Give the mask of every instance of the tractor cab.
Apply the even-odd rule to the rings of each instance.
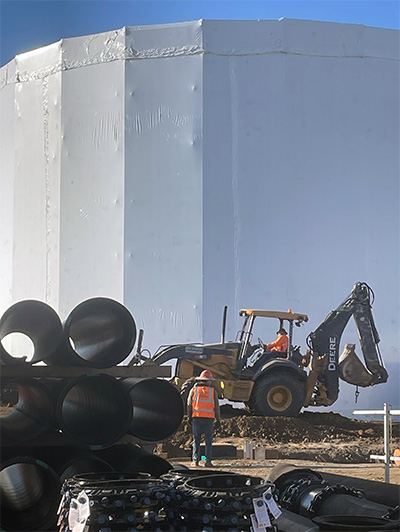
[[[241,309],[239,315],[244,317],[243,325],[237,336],[237,340],[241,345],[237,368],[239,372],[245,369],[249,362],[250,358],[255,358],[254,362],[268,351],[262,339],[258,337],[258,344],[251,345],[256,317],[273,318],[279,320],[279,330],[284,328],[288,330],[288,343],[287,350],[283,351],[274,351],[273,356],[285,358],[291,360],[297,356],[302,356],[298,354],[298,348],[293,347],[293,329],[294,325],[300,327],[302,323],[307,322],[309,317],[306,314],[294,313],[290,308],[287,312],[281,311],[259,310],[253,309]]]

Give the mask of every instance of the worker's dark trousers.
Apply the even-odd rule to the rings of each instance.
[[[201,459],[200,452],[200,448],[201,438],[204,434],[205,442],[205,454],[206,460],[212,460],[212,442],[213,434],[214,418],[203,418],[199,417],[197,418],[192,418],[193,443],[192,454],[192,461],[197,462]]]

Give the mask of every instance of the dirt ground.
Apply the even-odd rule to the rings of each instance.
[[[270,453],[272,459],[256,460],[228,457],[214,458],[214,466],[220,469],[266,477],[271,468],[284,461],[299,466],[347,476],[379,481],[385,481],[385,467],[383,461],[374,461],[369,458],[371,454],[384,455],[384,434],[383,421],[362,421],[347,418],[332,412],[319,413],[311,412],[304,412],[297,418],[274,417],[264,418],[249,415],[245,410],[234,409],[229,405],[224,405],[221,409],[222,420],[220,429],[215,433],[214,445],[222,445],[235,446],[240,452],[245,441],[251,441],[254,446],[264,446]],[[192,438],[190,425],[185,420],[173,436],[158,446],[158,452],[168,452],[168,460],[172,463],[181,463],[190,466],[190,453]],[[392,454],[396,448],[400,448],[400,423],[394,422],[390,426],[391,440],[390,450]],[[400,484],[400,466],[393,464],[389,471],[391,483]]]

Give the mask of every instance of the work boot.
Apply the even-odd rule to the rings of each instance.
[[[207,459],[205,463],[205,467],[213,467],[213,464],[211,460]]]
[[[192,464],[193,467],[198,467],[199,465],[199,461],[193,461]]]

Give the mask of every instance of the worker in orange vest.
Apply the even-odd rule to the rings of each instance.
[[[198,467],[200,458],[200,446],[202,435],[204,435],[205,443],[205,458],[206,456],[205,467],[212,467],[212,444],[214,425],[217,429],[220,425],[220,411],[218,395],[211,382],[215,380],[210,370],[204,370],[196,380],[195,384],[189,394],[187,402],[187,413],[192,425],[193,439],[192,455],[193,465]]]
[[[278,336],[276,340],[270,343],[266,344],[264,344],[264,350],[271,352],[271,351],[286,352],[287,352],[289,345],[289,339],[287,335],[287,333],[285,329],[281,327],[277,332]]]

